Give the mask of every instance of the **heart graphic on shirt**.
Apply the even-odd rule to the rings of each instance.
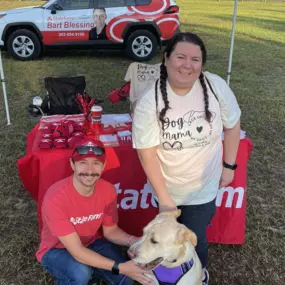
[[[182,148],[182,143],[178,141],[176,141],[172,144],[168,142],[164,142],[163,144],[163,148],[166,150],[174,149],[175,150],[180,150],[178,151],[182,150],[183,146]]]
[[[150,73],[150,78],[148,79],[152,79],[151,80],[156,78],[157,77],[159,73],[158,68],[154,67],[150,67],[149,69]]]
[[[201,132],[203,129],[203,127],[201,126],[196,128],[199,133],[201,133]]]
[[[137,77],[139,81],[144,82],[146,80],[146,76],[143,74],[138,74]]]

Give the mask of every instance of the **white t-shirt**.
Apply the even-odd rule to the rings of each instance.
[[[158,119],[155,98],[155,82],[143,95],[137,103],[134,114],[133,123],[133,148],[140,149],[158,146],[157,154],[168,192],[177,205],[190,205],[207,203],[213,200],[217,196],[218,186],[222,171],[222,137],[223,127],[230,128],[234,127],[240,117],[241,112],[233,92],[222,78],[216,75],[206,72],[205,74],[209,80],[219,101],[216,98],[208,86],[209,104],[209,109],[212,114],[210,123],[206,122],[203,90],[199,80],[196,81],[193,87],[185,96],[175,95],[167,81],[167,89],[169,104],[171,108],[167,112],[165,117],[166,123],[163,127]],[[158,83],[158,110],[159,112],[164,106]],[[156,197],[154,190],[153,195]]]
[[[160,64],[154,64],[154,65],[135,62],[134,62],[130,64],[130,65],[125,76],[125,81],[131,81],[130,92],[130,100],[135,107],[136,101],[140,98],[140,94],[144,94],[143,93],[152,83],[156,81],[160,74]]]

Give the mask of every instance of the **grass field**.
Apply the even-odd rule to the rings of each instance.
[[[211,285],[280,285],[285,283],[285,181],[284,177],[285,157],[285,3],[272,1],[262,2],[239,1],[231,85],[242,110],[242,127],[255,144],[248,167],[247,212],[247,222],[246,243],[242,246],[210,245],[210,263]],[[131,62],[122,52],[110,53],[101,53],[93,51],[65,51],[64,53],[50,52],[38,61],[26,62],[15,61],[4,52],[3,56],[12,123],[10,127],[6,126],[4,107],[1,94],[0,116],[1,120],[0,131],[0,262],[0,285],[17,285],[52,284],[52,280],[41,268],[34,257],[39,241],[37,229],[37,209],[36,204],[22,186],[17,173],[16,160],[25,154],[26,135],[36,123],[28,115],[26,108],[36,94],[44,95],[41,79],[46,76],[85,74],[87,82],[87,88],[90,95],[105,99],[105,111],[111,113],[129,111],[126,102],[113,106],[106,99],[109,92],[122,85],[125,72]],[[182,30],[197,32],[205,41],[209,56],[207,69],[226,78],[230,41],[231,24],[233,9],[233,1],[208,1],[180,0]],[[0,10],[23,6],[33,5],[43,2],[21,1],[0,1]],[[151,62],[159,62],[162,53],[158,54]]]

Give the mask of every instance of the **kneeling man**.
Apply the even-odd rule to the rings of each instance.
[[[84,138],[74,149],[70,162],[73,171],[73,175],[56,183],[50,187],[45,196],[42,206],[43,228],[41,234],[41,240],[40,247],[36,254],[38,260],[46,270],[55,278],[58,285],[68,284],[85,285],[95,276],[105,280],[107,284],[122,285],[133,284],[133,279],[143,284],[151,284],[151,280],[144,275],[145,272],[135,265],[133,261],[128,261],[120,252],[114,244],[129,246],[138,239],[128,234],[117,226],[118,218],[116,190],[112,184],[100,178],[105,165],[105,150],[103,144],[99,141]]]

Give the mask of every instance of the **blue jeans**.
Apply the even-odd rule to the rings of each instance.
[[[208,243],[206,235],[207,226],[208,226],[216,211],[216,202],[215,204],[216,198],[214,200],[205,204],[197,205],[178,206],[179,209],[181,209],[181,216],[177,220],[193,231],[197,236],[197,241],[198,239],[197,245],[195,249],[200,260],[203,268],[206,268],[208,265]]]
[[[97,277],[107,282],[108,285],[129,285],[133,284],[133,280],[123,275],[113,275],[111,271],[92,267],[81,263],[75,260],[69,252],[65,249],[52,248],[43,256],[42,263],[43,268],[49,273],[56,279],[56,285],[87,285],[89,281],[96,277]],[[89,249],[103,256],[116,261],[120,263],[127,261],[127,258],[122,255],[119,250],[115,245],[108,241],[104,239],[98,239],[93,243],[88,246]]]

